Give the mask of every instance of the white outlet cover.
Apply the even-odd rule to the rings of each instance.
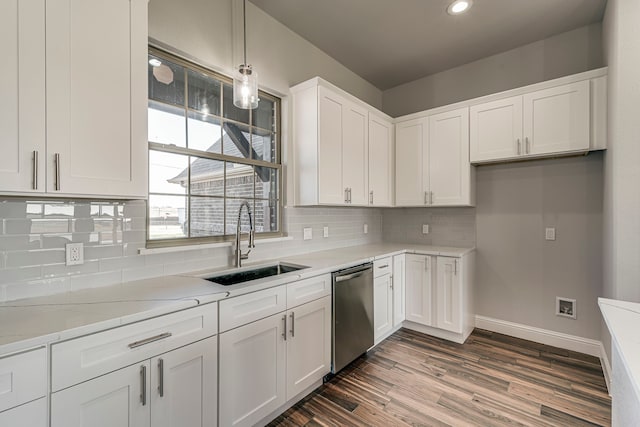
[[[556,239],[556,229],[551,227],[545,229],[545,239],[551,241],[555,241]]]
[[[303,229],[303,240],[311,240],[313,237],[312,228],[310,227],[306,227],[304,228]]]
[[[84,262],[83,243],[70,243],[66,245],[66,266],[78,265],[82,265]]]
[[[328,238],[329,236],[329,228],[328,226],[324,226],[323,231],[323,236],[324,238]]]
[[[429,225],[427,224],[423,224],[422,227],[422,233],[425,234],[429,234]]]
[[[365,223],[363,229],[364,234],[367,234],[368,232],[368,224]]]

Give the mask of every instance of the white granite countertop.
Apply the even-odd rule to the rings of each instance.
[[[100,331],[231,297],[327,273],[395,254],[413,253],[459,257],[475,249],[383,243],[315,252],[276,260],[244,264],[243,269],[280,262],[302,265],[310,267],[281,275],[230,286],[222,286],[203,279],[235,269],[227,267],[199,271],[187,274],[146,279],[98,288],[89,288],[77,291],[48,296],[13,301],[0,304],[0,356],[38,346]]]
[[[640,303],[635,303],[603,298],[599,298],[598,302],[605,321],[613,339],[617,345],[626,370],[631,378],[631,382],[635,389],[636,395],[640,397]]]

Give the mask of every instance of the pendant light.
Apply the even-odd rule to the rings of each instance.
[[[257,73],[253,70],[251,65],[247,64],[246,53],[246,0],[243,0],[243,32],[244,54],[244,63],[239,65],[234,75],[233,104],[237,107],[243,109],[253,109],[257,108],[259,100],[258,96]]]

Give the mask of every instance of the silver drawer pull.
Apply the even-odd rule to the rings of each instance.
[[[32,164],[33,172],[32,181],[33,179],[32,187],[33,191],[38,189],[38,151],[34,149],[33,154]]]
[[[147,374],[146,371],[146,367],[147,366],[143,365],[140,368],[140,376],[141,388],[140,399],[142,406],[146,406],[147,401],[146,386],[146,378]]]
[[[158,361],[159,379],[158,391],[160,397],[164,397],[164,362],[162,358],[161,357]]]
[[[167,338],[172,336],[172,333],[168,332],[151,337],[128,344],[128,347],[131,349],[146,345],[147,344]]]
[[[387,265],[389,264],[385,265],[378,266],[378,268],[388,268],[389,266]]]

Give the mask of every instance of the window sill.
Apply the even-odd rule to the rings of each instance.
[[[233,242],[229,241],[224,242],[210,243],[205,244],[189,245],[168,247],[150,248],[138,248],[138,254],[142,255],[163,253],[167,253],[187,251],[218,248],[229,247],[233,246]],[[258,246],[268,243],[271,243],[294,240],[292,236],[286,236],[282,237],[277,237],[261,239],[256,239],[254,243]]]

